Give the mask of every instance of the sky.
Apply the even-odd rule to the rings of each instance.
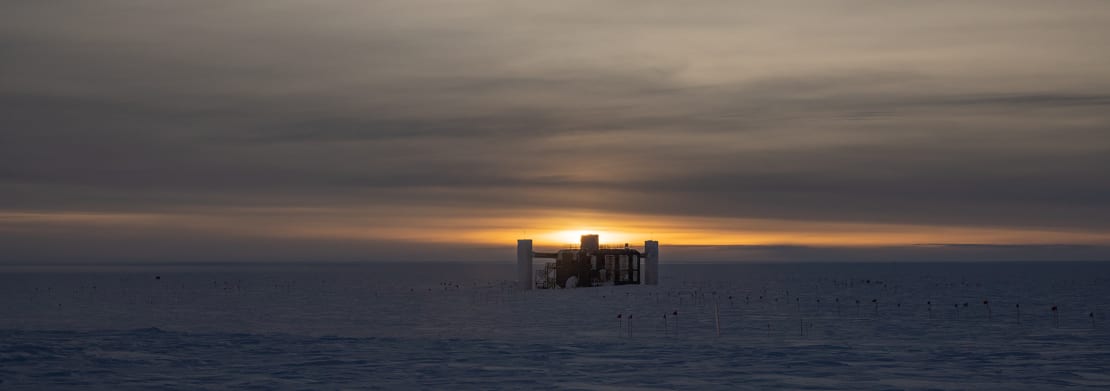
[[[438,260],[511,261],[518,238],[533,238],[540,249],[566,247],[582,233],[599,233],[604,244],[660,240],[665,261],[897,261],[1108,260],[1110,252],[1110,1],[552,1],[287,1],[13,0],[0,7],[0,263],[45,263]]]

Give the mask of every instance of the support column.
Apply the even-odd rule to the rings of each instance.
[[[658,285],[659,244],[658,241],[650,240],[645,241],[645,272],[644,274],[646,278],[640,283],[647,285]]]
[[[534,255],[533,251],[532,240],[528,239],[519,239],[517,247],[517,267],[518,289],[525,290],[529,290],[534,288],[534,284],[533,259]]]

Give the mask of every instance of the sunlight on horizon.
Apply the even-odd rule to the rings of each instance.
[[[427,209],[422,216],[405,210],[367,211],[362,215],[343,209],[290,209],[258,211],[220,210],[165,214],[123,213],[0,213],[0,231],[67,228],[76,231],[117,232],[132,235],[168,235],[185,232],[260,238],[279,238],[293,240],[390,241],[489,246],[511,245],[518,239],[532,239],[537,248],[562,248],[579,246],[581,235],[597,234],[602,245],[642,246],[645,240],[657,240],[663,245],[790,245],[835,247],[848,246],[892,246],[942,243],[955,244],[1040,244],[1071,243],[1096,245],[1110,243],[1110,233],[1039,230],[1007,227],[971,227],[726,218],[631,215],[583,211],[567,212],[542,210],[528,213],[478,216],[465,214],[439,215]],[[624,224],[602,224],[597,222],[620,222]],[[377,224],[366,224],[372,218]]]

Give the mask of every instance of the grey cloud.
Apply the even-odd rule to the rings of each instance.
[[[1110,95],[1084,94],[1062,94],[1043,93],[1039,94],[1012,94],[990,95],[976,95],[945,97],[940,97],[921,101],[926,104],[940,104],[960,106],[982,105],[1006,107],[1038,108],[1051,107],[1092,106],[1103,106],[1110,105]]]
[[[554,208],[722,217],[1091,230],[1110,230],[1110,135],[1110,79],[1104,47],[1110,11],[1103,2],[1086,2],[1064,9],[1043,3],[882,5],[873,2],[813,3],[806,6],[712,2],[677,8],[671,3],[582,2],[511,7],[495,2],[446,3],[442,9],[403,2],[334,2],[311,6],[295,3],[185,3],[40,1],[5,3],[0,25],[0,199],[7,208],[34,210],[166,210],[192,206],[217,208],[245,205],[449,205],[476,210]]]

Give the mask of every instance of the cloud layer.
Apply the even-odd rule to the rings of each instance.
[[[319,227],[317,232],[360,231],[375,251],[401,252],[387,242],[390,231],[482,232],[566,229],[538,219],[508,223],[489,216],[547,216],[557,210],[651,218],[663,223],[713,219],[717,237],[754,230],[744,221],[784,222],[803,234],[782,240],[804,245],[828,224],[887,226],[1049,233],[1065,244],[1110,245],[1110,61],[1110,5],[1101,1],[1070,1],[1067,6],[1034,1],[893,3],[872,1],[738,2],[565,1],[546,4],[488,1],[237,1],[161,2],[108,0],[104,1],[14,1],[0,7],[0,207],[0,229],[45,244],[91,238],[81,222],[65,223],[67,234],[17,216],[32,213],[64,217],[83,214],[176,216],[244,227],[219,237],[226,243],[263,241],[244,229],[285,237],[283,225]],[[283,213],[258,218],[254,207],[274,211],[327,209],[326,213]],[[182,230],[169,221],[156,230],[171,238]],[[19,255],[26,260],[41,254],[34,246]],[[336,223],[335,214],[357,219]],[[357,259],[364,249],[341,255]]]

